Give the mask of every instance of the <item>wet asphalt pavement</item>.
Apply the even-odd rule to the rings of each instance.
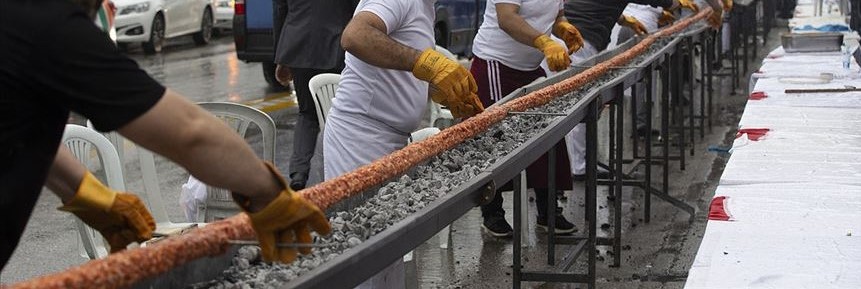
[[[671,162],[671,194],[696,207],[697,211],[694,223],[688,223],[688,214],[653,196],[652,201],[652,220],[646,224],[643,219],[643,194],[641,190],[626,188],[623,195],[623,252],[612,252],[610,247],[600,247],[597,270],[598,288],[682,288],[705,228],[707,209],[727,157],[707,152],[708,145],[729,145],[746,99],[742,88],[731,94],[728,79],[715,82],[715,125],[702,139],[696,138],[695,156],[689,158],[686,171],[679,171],[678,162]],[[218,37],[206,47],[196,47],[189,37],[172,40],[161,55],[145,56],[138,46],[126,52],[156,79],[194,101],[226,101],[248,103],[267,111],[277,124],[276,166],[286,172],[292,144],[292,131],[297,111],[290,92],[276,91],[266,86],[259,63],[244,63],[236,59],[231,36]],[[482,233],[480,212],[475,208],[453,223],[450,249],[441,249],[435,236],[416,249],[414,261],[408,263],[408,286],[416,288],[511,288],[512,243],[510,239],[498,239]],[[6,284],[61,270],[87,261],[78,255],[77,237],[72,216],[55,210],[60,201],[46,190],[41,196],[24,236],[15,254],[0,276],[0,283]],[[173,221],[186,221],[178,203],[180,187],[187,179],[188,173],[168,161],[157,159],[160,187]],[[526,240],[523,264],[528,270],[546,269],[546,235],[535,227],[535,204],[530,202],[529,234]],[[559,202],[567,218],[583,228],[583,183],[577,183],[573,191],[566,192],[567,200]],[[130,192],[142,190],[134,153],[126,153],[125,162],[127,188]],[[612,208],[607,198],[606,187],[599,187],[598,224],[611,224]],[[311,183],[319,182],[322,174],[319,145],[312,167]],[[524,282],[524,288],[585,288],[581,286]],[[507,191],[505,207],[508,221],[513,222],[511,193]],[[259,135],[252,132],[248,139],[257,152],[261,151]],[[768,49],[776,46],[779,30],[775,29],[769,39]],[[613,257],[620,254],[621,268],[611,267]],[[262,102],[263,98],[282,99],[276,106]],[[605,136],[607,119],[603,116],[600,128]],[[598,236],[608,236],[610,231],[598,229]],[[759,56],[752,62],[754,70],[763,57]],[[742,77],[740,88],[748,87],[746,77]],[[557,256],[563,255],[566,247],[558,246]],[[659,171],[653,170],[654,179],[659,181]],[[605,145],[600,154],[606,155]],[[606,145],[606,136],[600,143]]]

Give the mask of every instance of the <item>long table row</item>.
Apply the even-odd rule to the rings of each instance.
[[[842,89],[861,86],[861,75],[858,64],[853,60],[849,70],[842,67],[843,58],[840,52],[818,53],[786,53],[781,47],[770,53],[759,70],[751,75],[750,97],[739,124],[739,132],[712,202],[705,234],[689,274],[685,288],[861,288],[861,167],[861,91],[814,93],[787,93],[786,89]]]

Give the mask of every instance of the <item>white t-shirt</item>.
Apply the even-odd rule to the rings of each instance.
[[[529,71],[538,68],[544,57],[541,51],[530,45],[523,44],[517,41],[499,27],[495,4],[502,3],[508,3],[520,6],[519,14],[533,29],[550,36],[556,19],[563,7],[563,0],[488,0],[486,6],[484,21],[475,38],[473,45],[473,54],[485,60],[495,60],[511,68],[524,71]]]
[[[380,68],[366,63],[347,51],[345,59],[345,65],[332,107],[332,113],[341,114],[348,117],[367,117],[393,128],[407,135],[417,128],[427,108],[428,96],[428,83],[414,77],[410,71],[404,71]],[[433,21],[435,17],[434,8],[434,1],[416,0],[364,0],[359,3],[355,13],[365,11],[375,14],[385,23],[388,36],[400,43],[421,51],[434,47]]]
[[[633,3],[629,3],[623,12],[623,15],[626,15],[634,17],[644,25],[649,33],[657,32],[658,26],[658,19],[662,14],[663,8],[659,7],[655,7],[648,5],[637,4]]]

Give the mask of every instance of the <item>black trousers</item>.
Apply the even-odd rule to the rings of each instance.
[[[291,68],[299,110],[299,113],[293,136],[293,151],[290,158],[289,173],[291,176],[296,173],[302,173],[308,175],[310,168],[310,162],[315,152],[317,137],[320,131],[315,105],[313,101],[309,87],[309,82],[311,78],[319,74],[328,73],[341,73],[342,69],[341,67],[330,69],[296,68]]]

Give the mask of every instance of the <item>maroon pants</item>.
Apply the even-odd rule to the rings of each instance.
[[[497,61],[487,61],[474,56],[470,70],[477,83],[479,97],[485,107],[489,106],[515,90],[528,84],[540,77],[545,76],[544,71],[540,68],[530,71],[521,71],[508,67]],[[567,151],[563,139],[555,145],[556,153],[556,188],[560,190],[571,190],[573,185]],[[527,184],[529,188],[544,189],[548,188],[548,158],[546,153],[527,168]]]

